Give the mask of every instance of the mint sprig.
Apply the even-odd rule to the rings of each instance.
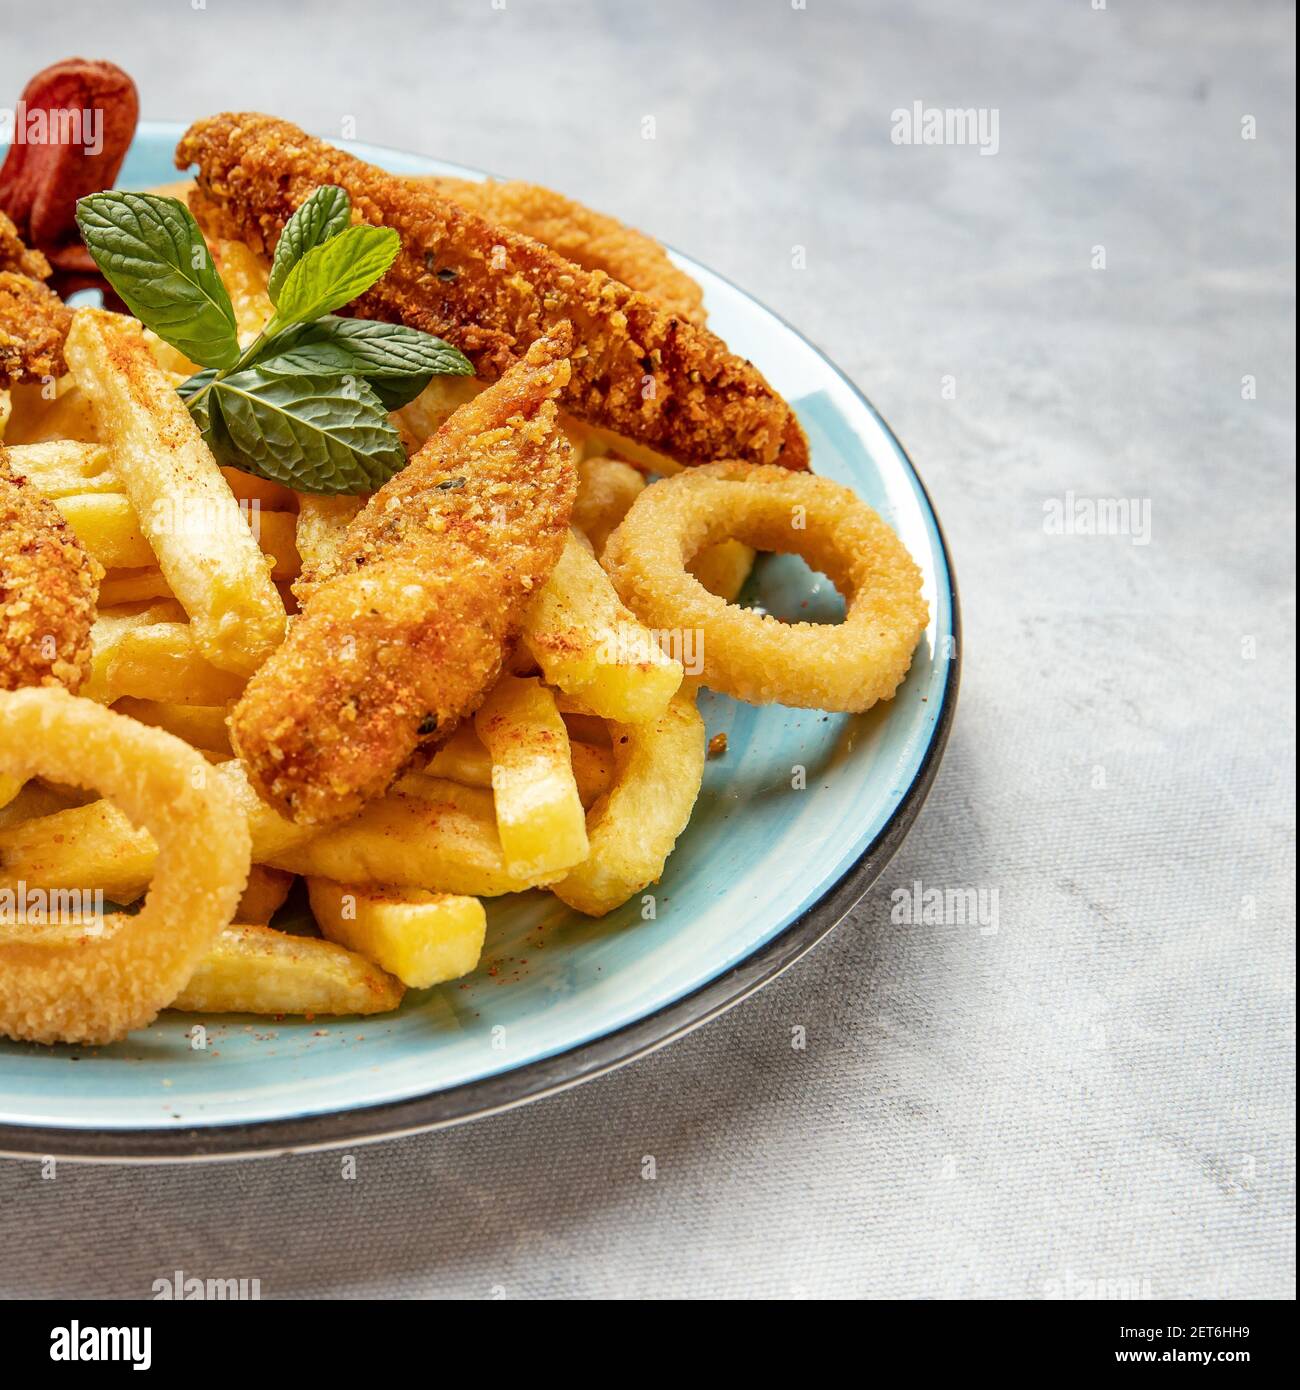
[[[112,191],[93,194],[77,201],[76,218],[81,235],[102,273],[135,316],[196,363],[215,368],[231,367],[240,357],[233,306],[189,208],[174,198]]]
[[[418,396],[434,375],[473,373],[464,354],[437,338],[403,326],[335,315],[387,272],[401,247],[395,230],[350,222],[350,202],[344,189],[323,185],[290,217],[276,247],[267,289],[276,313],[256,340],[240,351],[231,303],[194,217],[177,199],[107,191],[79,200],[77,221],[91,255],[119,295],[146,326],[205,368],[177,388],[218,461],[308,493],[355,494],[373,491],[405,465],[406,454],[388,413]]]
[[[273,304],[278,304],[280,289],[290,270],[306,253],[344,230],[350,224],[350,198],[344,189],[332,185],[325,185],[318,188],[304,201],[287,222],[276,245],[267,287],[268,296]]]

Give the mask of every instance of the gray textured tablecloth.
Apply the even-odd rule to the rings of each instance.
[[[869,393],[919,463],[954,552],[967,630],[957,728],[926,811],[876,891],[830,941],[757,998],[664,1052],[577,1091],[460,1130],[356,1150],[351,1182],[334,1154],[166,1171],[0,1164],[0,1293],[142,1295],[172,1270],[259,1278],[265,1296],[1294,1295],[1294,14],[1289,4],[915,0],[911,3],[549,3],[532,0],[292,5],[281,0],[59,5],[59,27],[3,0],[0,102],[12,102],[28,72],[71,51],[115,58],[138,78],[147,115],[178,118],[229,107],[270,109],[327,134],[352,115],[357,135],[548,183],[621,214],[718,268],[809,334]],[[890,889],[912,884],[997,890],[998,930],[890,924]],[[998,112],[997,150],[892,143],[892,112],[915,104]],[[1053,508],[1133,498],[1128,535],[1053,534]],[[789,1046],[794,1023],[808,1027],[806,1052]]]

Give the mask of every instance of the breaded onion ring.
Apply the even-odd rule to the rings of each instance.
[[[608,542],[602,560],[625,604],[652,630],[702,633],[703,683],[742,700],[856,713],[892,696],[905,676],[928,616],[919,569],[893,530],[851,491],[824,478],[775,467],[726,462],[697,468],[653,483],[640,494]],[[800,554],[813,569],[826,574],[847,600],[843,624],[784,623],[774,617],[738,608],[707,591],[685,568],[700,551],[730,537],[761,550]]]
[[[41,940],[42,928],[9,928],[0,939],[0,1035],[40,1042],[107,1043],[149,1023],[183,989],[193,970],[233,915],[249,871],[250,843],[246,817],[223,782],[199,754],[177,738],[53,687],[0,693],[0,772],[26,777],[40,773],[60,782],[101,790],[135,823],[147,829],[158,845],[157,874],[141,909],[136,915],[112,914],[80,935],[62,929]],[[0,888],[13,887],[0,872]]]

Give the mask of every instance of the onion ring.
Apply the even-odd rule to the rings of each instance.
[[[102,928],[79,933],[33,928],[29,937],[0,936],[0,1034],[37,1042],[108,1043],[146,1025],[181,992],[194,968],[234,915],[248,872],[250,844],[247,820],[235,799],[200,754],[174,736],[112,712],[97,703],[52,687],[0,693],[0,772],[24,778],[40,773],[61,782],[98,789],[151,834],[158,846],[157,875],[138,914],[105,914]]]
[[[876,513],[849,490],[824,478],[778,467],[725,462],[695,468],[655,482],[640,493],[608,542],[602,559],[623,601],[652,631],[701,634],[702,683],[745,701],[858,713],[893,695],[908,671],[915,648],[928,621],[920,571],[898,537]],[[706,590],[685,568],[699,552],[726,539],[737,539],[762,551],[792,552],[829,577],[848,602],[843,624],[789,623],[732,605]]]

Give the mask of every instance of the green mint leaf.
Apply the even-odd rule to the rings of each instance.
[[[262,372],[275,375],[355,374],[365,377],[388,410],[398,409],[420,393],[434,375],[472,375],[472,365],[459,350],[432,335],[399,324],[329,316],[272,338],[255,360]]]
[[[267,376],[254,366],[218,379],[191,408],[220,462],[312,494],[357,494],[373,492],[406,464],[406,453],[382,403],[364,380],[355,376]]]
[[[214,380],[218,373],[213,369],[208,369],[194,375],[183,382],[176,388],[182,399],[188,402],[195,394]]]
[[[240,354],[233,307],[198,226],[189,210],[178,199],[108,190],[79,199],[75,217],[85,245],[103,274],[137,318],[192,360],[206,367],[226,368],[238,361]]]
[[[309,251],[292,266],[279,290],[275,324],[282,326],[313,320],[343,307],[365,291],[388,270],[400,250],[400,238],[396,230],[363,224],[351,226]]]
[[[267,288],[268,296],[273,304],[278,304],[280,290],[291,269],[309,251],[343,231],[350,222],[350,199],[346,191],[339,186],[323,185],[315,190],[299,207],[287,222],[276,246]]]

